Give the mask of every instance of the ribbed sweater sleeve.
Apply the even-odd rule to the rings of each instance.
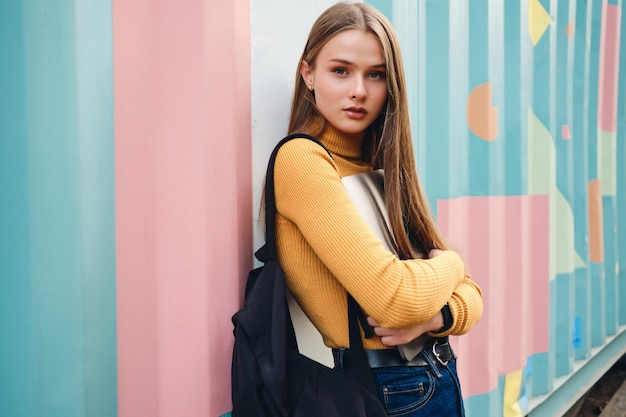
[[[466,275],[463,281],[457,286],[448,302],[454,322],[452,327],[445,332],[440,333],[434,332],[430,334],[439,337],[450,335],[461,335],[470,331],[482,316],[483,309],[482,292],[479,286],[475,282],[471,280],[470,276]]]
[[[401,260],[386,250],[361,217],[343,187],[339,171],[334,161],[322,148],[310,141],[295,139],[282,146],[277,156],[274,174],[277,212],[285,224],[278,228],[278,240],[280,260],[292,286],[302,286],[297,297],[305,311],[316,309],[306,304],[328,302],[321,291],[307,299],[303,287],[319,285],[318,279],[326,279],[329,274],[358,301],[363,310],[385,327],[402,327],[422,322],[437,313],[446,302],[452,300],[451,311],[457,313],[464,308],[455,304],[454,292],[465,279],[464,263],[454,251],[446,251],[432,259]],[[329,288],[337,288],[329,282]],[[330,291],[328,297],[334,297]]]

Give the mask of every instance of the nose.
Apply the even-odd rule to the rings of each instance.
[[[367,89],[364,80],[360,77],[355,77],[351,87],[351,91],[350,95],[353,100],[363,101],[367,96]]]

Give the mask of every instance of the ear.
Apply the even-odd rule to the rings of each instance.
[[[300,73],[307,88],[311,91],[314,89],[314,73],[307,62],[304,60],[302,60],[300,69]]]

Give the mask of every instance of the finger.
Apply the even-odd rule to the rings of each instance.
[[[402,343],[398,342],[397,338],[393,336],[384,336],[386,337],[381,337],[381,341],[384,345],[389,346],[396,346]]]
[[[431,259],[441,254],[443,251],[439,249],[431,249],[429,252],[429,258]]]
[[[367,319],[368,324],[373,327],[375,327],[380,326],[378,322],[374,319],[372,317],[368,316]]]
[[[393,335],[394,333],[393,329],[390,329],[382,327],[374,327],[374,332],[377,336],[381,336],[380,337]]]

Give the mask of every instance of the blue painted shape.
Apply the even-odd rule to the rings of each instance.
[[[470,30],[469,35],[469,87],[468,96],[473,89],[482,84],[490,81],[489,76],[489,0],[472,1],[469,13]],[[489,196],[492,181],[497,181],[502,172],[491,172],[490,157],[491,147],[496,143],[487,143],[469,130],[469,137],[470,143],[468,159],[472,162],[472,169],[467,173],[469,180],[470,194],[476,196]]]
[[[75,50],[73,46],[75,17],[73,7],[66,2],[46,6],[43,2],[26,2],[24,8],[23,25],[26,33],[24,51],[27,64],[25,68],[26,94],[32,92],[37,100],[27,100],[25,112],[29,127],[25,132],[27,151],[29,214],[28,223],[31,236],[31,245],[28,251],[30,274],[21,278],[31,283],[31,312],[35,326],[30,336],[35,349],[31,358],[36,370],[33,376],[38,385],[32,390],[20,393],[13,401],[30,401],[36,404],[36,415],[59,417],[70,415],[87,415],[83,398],[86,368],[81,343],[84,337],[84,320],[82,304],[82,289],[78,279],[78,261],[82,255],[78,239],[76,223],[80,214],[77,204],[75,190],[80,173],[78,169],[78,146],[74,122],[77,118]]]
[[[598,114],[598,90],[600,46],[602,7],[602,2],[594,2],[588,2],[588,33],[587,41],[589,42],[588,53],[588,69],[589,79],[587,105],[588,111],[586,117],[588,124],[588,146],[587,150],[588,156],[588,172],[590,180],[598,178],[597,156]]]
[[[36,353],[32,335],[35,330],[36,320],[33,314],[32,281],[23,278],[31,275],[30,262],[31,233],[29,228],[28,153],[26,134],[28,123],[26,116],[26,86],[25,73],[23,9],[22,2],[0,2],[0,49],[5,64],[0,66],[0,147],[0,333],[2,337],[0,344],[0,404],[1,414],[9,416],[36,416],[37,403],[24,395],[37,387],[36,364],[32,359]]]
[[[73,192],[80,196],[80,220],[75,223],[80,232],[79,243],[82,255],[80,260],[78,276],[75,282],[82,287],[81,305],[84,323],[82,348],[86,369],[84,379],[86,387],[82,387],[87,415],[117,416],[117,358],[116,311],[115,217],[113,82],[113,43],[111,2],[107,0],[98,0],[76,7],[76,52],[80,58],[76,62],[76,71],[80,78],[76,79],[78,116],[76,133],[80,148],[79,155],[80,184]]]
[[[470,40],[470,20],[468,11],[471,6],[465,2],[450,1],[448,25],[450,29],[449,50],[454,52],[448,54],[449,79],[448,84],[448,147],[449,151],[448,160],[449,178],[453,179],[447,185],[449,198],[470,195],[469,176],[473,167],[468,156],[470,147],[474,145],[468,128],[467,113],[468,98],[471,88],[469,84]]]
[[[587,37],[590,30],[588,26],[587,11],[583,8],[578,8],[576,12],[574,40],[574,69],[573,118],[571,129],[573,154],[573,170],[571,180],[576,185],[573,189],[572,210],[574,217],[574,243],[575,249],[587,265],[589,252],[588,241],[588,197],[587,184],[589,180],[588,159],[588,152],[589,132],[586,128],[587,122],[587,105],[590,85],[588,56]]]
[[[528,193],[528,170],[527,166],[528,152],[527,137],[528,139],[526,117],[529,100],[524,90],[530,89],[529,81],[525,75],[527,70],[521,56],[522,50],[526,51],[533,46],[529,36],[521,36],[521,27],[522,23],[519,2],[503,2],[504,12],[504,37],[505,47],[503,52],[504,70],[504,93],[505,101],[499,104],[499,111],[504,122],[500,127],[503,136],[505,159],[505,195],[522,195]]]
[[[553,103],[555,116],[553,137],[556,151],[556,184],[562,195],[568,202],[571,208],[574,203],[574,191],[573,172],[575,168],[574,163],[574,149],[573,140],[563,140],[563,126],[568,126],[571,132],[573,123],[574,57],[574,49],[565,30],[570,21],[569,10],[569,0],[558,0],[557,9],[552,11],[552,16],[555,21],[550,28],[555,28],[556,48],[551,58],[555,61],[553,65],[558,75],[554,78],[554,97],[551,98]]]
[[[493,390],[487,393],[473,396],[464,399],[465,413],[466,417],[502,416],[505,378],[503,375],[498,378],[498,386]]]
[[[552,377],[554,372],[551,368],[549,357],[550,356],[548,352],[543,352],[530,356],[532,357],[528,359],[531,364],[532,373],[529,379],[530,396],[540,396],[548,394],[551,390],[553,385]]]
[[[69,0],[52,3],[41,0],[0,3],[0,35],[3,53],[9,53],[12,65],[2,65],[2,108],[0,170],[11,184],[3,188],[0,218],[7,221],[0,234],[0,248],[7,248],[12,258],[0,261],[0,309],[0,332],[7,341],[1,345],[0,399],[2,413],[14,417],[117,416],[117,378],[115,308],[115,278],[112,45],[111,3],[101,0],[78,6]]]
[[[589,268],[579,268],[575,270],[575,316],[577,320],[577,331],[580,338],[579,344],[575,347],[574,356],[576,360],[582,360],[587,359],[590,353],[591,345],[590,321],[591,315],[591,293],[590,286],[591,286]]]
[[[591,299],[590,302],[591,307],[590,317],[591,339],[591,346],[594,347],[600,346],[604,343],[606,335],[605,316],[603,307],[605,304],[605,279],[604,264],[589,262],[590,276]]]
[[[556,278],[556,291],[555,289],[556,302],[554,311],[555,329],[554,341],[555,351],[555,376],[558,377],[568,375],[572,370],[573,363],[572,338],[572,329],[571,325],[574,308],[573,302],[574,298],[574,293],[573,274],[568,273],[558,274]]]
[[[604,258],[605,290],[604,304],[605,320],[605,331],[607,335],[613,335],[617,333],[618,317],[618,313],[617,309],[618,303],[618,285],[615,270],[617,259],[616,253],[617,237],[615,233],[617,220],[616,218],[615,199],[613,196],[606,196],[602,197],[603,211]]]
[[[582,316],[576,316],[573,318],[572,329],[572,347],[579,350],[582,345]]]
[[[553,138],[556,136],[555,113],[555,109],[551,105],[551,101],[554,97],[555,74],[551,74],[550,70],[551,60],[551,55],[555,53],[553,49],[551,40],[552,32],[549,27],[535,46],[533,52],[533,100],[532,105],[534,113],[542,123],[550,132]],[[549,1],[539,1],[547,12],[551,13]]]
[[[431,207],[436,207],[436,200],[449,197],[449,131],[448,127],[449,105],[449,19],[449,0],[443,0],[435,2],[427,2],[425,6],[426,40],[426,50],[424,55],[426,74],[426,84],[419,87],[425,89],[426,98],[425,109],[420,109],[426,113],[426,140],[428,145],[435,144],[437,146],[427,146],[426,167],[420,168],[425,171],[427,180],[426,191]]]

